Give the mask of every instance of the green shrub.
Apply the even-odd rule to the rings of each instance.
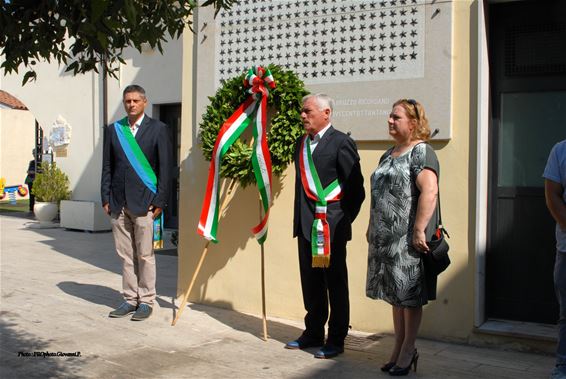
[[[41,165],[41,171],[36,174],[35,179],[33,183],[32,192],[35,196],[37,201],[44,202],[55,202],[59,204],[61,200],[65,200],[70,199],[71,192],[69,189],[69,180],[66,174],[59,169],[54,162],[50,164],[44,161]]]

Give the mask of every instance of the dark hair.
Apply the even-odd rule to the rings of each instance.
[[[127,93],[129,93],[135,92],[140,93],[145,99],[146,93],[143,87],[140,86],[135,84],[131,84],[133,85],[129,85],[124,89],[123,94],[123,96],[124,98]]]
[[[398,105],[400,105],[403,107],[408,118],[416,121],[417,125],[412,134],[412,139],[419,139],[424,141],[428,141],[431,135],[431,131],[429,127],[429,123],[425,113],[424,107],[420,103],[413,99],[400,99],[393,104],[393,108]]]

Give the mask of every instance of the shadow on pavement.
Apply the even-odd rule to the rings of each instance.
[[[40,242],[48,246],[54,250],[69,257],[79,260],[97,268],[111,272],[121,276],[122,270],[121,262],[115,251],[112,233],[94,233],[56,228],[52,229],[32,229],[37,233],[47,238]],[[112,308],[118,306],[122,300],[120,292],[103,285],[85,284],[70,280],[59,283],[59,288],[66,293],[96,303],[107,305]],[[162,298],[175,299],[177,288],[177,257],[173,255],[164,255],[156,254],[157,281],[156,286],[159,306],[172,308],[171,302],[165,302]]]
[[[23,211],[25,212],[13,210],[15,211],[9,210],[2,210],[1,212],[0,210],[0,215],[3,216],[13,217],[26,219],[35,220],[35,215],[31,212]]]
[[[357,378],[373,378],[382,375],[389,376],[380,371],[380,367],[385,361],[390,348],[388,344],[384,345],[384,335],[360,336],[349,334],[345,342],[345,353],[333,359],[329,359],[327,367],[309,371],[303,375],[296,372],[289,376],[295,378],[349,378],[354,372]],[[205,305],[191,304],[189,308],[185,310],[180,321],[191,318],[191,311],[197,311],[202,312],[231,328],[254,336],[259,339],[263,339],[263,328],[262,317],[234,312],[226,312],[226,308],[232,310],[231,304],[224,302],[213,302]],[[304,328],[268,319],[267,324],[268,338],[281,343],[281,355],[291,357],[298,354],[314,354],[319,348],[311,348],[300,351],[284,349],[284,344],[299,337]]]
[[[42,356],[40,355],[47,352],[47,348],[51,342],[39,339],[28,333],[17,330],[17,324],[4,320],[0,320],[0,377],[5,378],[65,378],[72,379],[81,377],[74,374],[82,363],[82,357]],[[3,319],[10,317],[11,312],[0,312]],[[35,352],[39,353],[39,356],[33,356]],[[58,353],[55,351],[49,351],[49,353]],[[14,317],[19,316],[14,313]],[[34,369],[29,369],[31,365]]]
[[[232,310],[231,304],[224,302],[215,302],[207,305],[191,304],[189,308],[184,310],[181,319],[190,317],[191,310],[199,311],[204,313],[233,329],[251,334],[259,339],[263,339],[263,322],[261,317],[235,312],[226,312],[226,308]],[[299,337],[303,330],[294,326],[267,319],[268,338],[278,341],[284,344]]]
[[[328,360],[324,367],[309,370],[303,374],[293,370],[285,377],[300,378],[374,378],[383,375],[388,377],[387,373],[382,373],[379,368],[385,360],[385,356],[389,351],[383,347],[383,335],[371,335],[367,337],[361,337],[349,335],[345,342],[345,353]],[[216,302],[205,305],[191,304],[189,309],[185,310],[182,317],[188,319],[192,310],[202,312],[231,328],[254,336],[259,339],[263,339],[263,329],[261,317],[234,312],[226,312],[226,308],[231,309],[230,304],[223,302]],[[303,350],[289,350],[284,348],[284,344],[299,337],[303,330],[302,327],[298,327],[272,320],[267,320],[268,339],[277,341],[281,343],[280,351],[274,355],[286,361],[300,355],[313,355],[319,348],[311,348]]]
[[[67,294],[74,296],[95,304],[105,305],[111,308],[115,307],[121,297],[120,292],[105,286],[89,284],[85,284],[72,281],[65,281],[57,284],[57,287]]]

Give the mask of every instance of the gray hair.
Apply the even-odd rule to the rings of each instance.
[[[302,98],[302,102],[303,104],[308,100],[311,98],[315,98],[320,110],[325,109],[323,108],[328,108],[331,110],[331,114],[332,114],[334,106],[334,101],[329,95],[322,93],[319,93],[315,94],[311,94],[307,95]]]
[[[126,94],[129,93],[135,92],[141,94],[144,98],[146,97],[146,93],[143,87],[140,86],[135,84],[131,84],[133,85],[129,85],[124,89],[123,94],[123,96],[124,98]]]

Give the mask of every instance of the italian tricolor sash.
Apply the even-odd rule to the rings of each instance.
[[[327,210],[327,204],[333,202],[340,200],[342,196],[342,188],[337,178],[325,188],[322,187],[312,156],[310,144],[310,138],[306,134],[301,144],[299,160],[299,166],[303,188],[308,198],[315,201],[315,216],[311,230],[312,263],[312,267],[329,267],[330,261],[331,246],[330,239],[330,229],[326,218]]]
[[[268,149],[266,125],[267,117],[267,99],[269,92],[267,87],[274,89],[275,83],[270,71],[259,67],[250,70],[246,76],[244,84],[250,95],[224,123],[220,129],[213,149],[204,201],[197,231],[207,239],[217,243],[217,233],[219,213],[219,173],[223,157],[231,146],[248,126],[252,123],[254,138],[252,156],[252,165],[264,212],[264,217],[259,224],[251,229],[259,243],[263,244],[267,236],[267,224],[271,202],[271,157]]]
[[[157,193],[157,178],[151,166],[132,133],[128,121],[127,117],[114,123],[119,142],[128,160],[143,183],[155,194]],[[162,236],[163,226],[163,211],[159,218],[155,219],[153,223],[153,247],[157,249],[163,248],[163,240]]]

